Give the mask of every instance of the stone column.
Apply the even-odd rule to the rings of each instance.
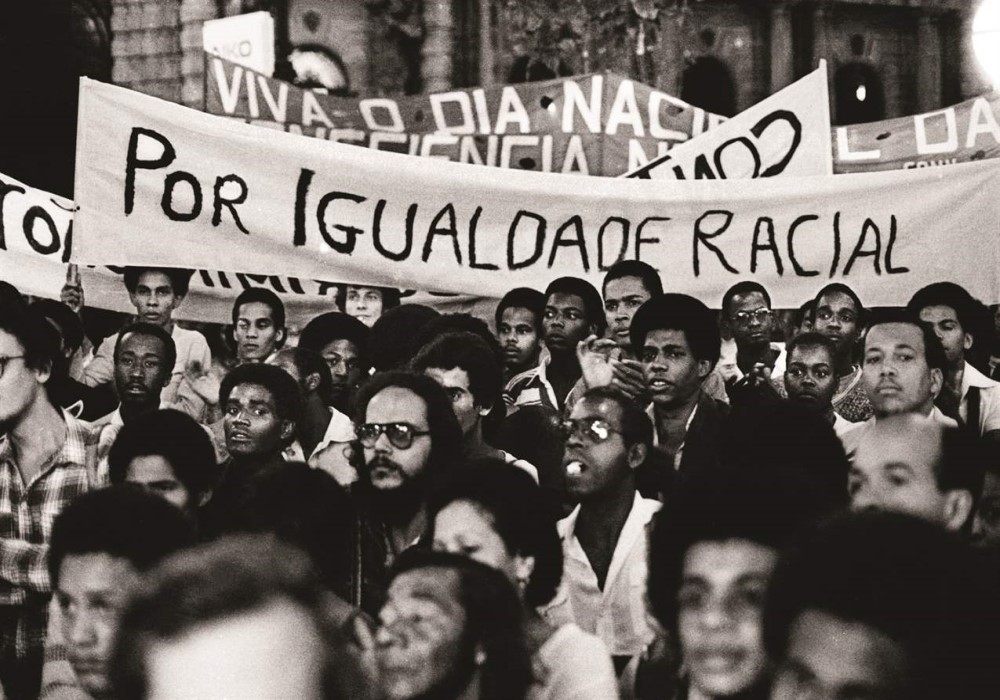
[[[114,83],[148,94],[179,103],[181,96],[181,55],[179,31],[179,16],[180,0],[114,0],[111,19],[113,68],[112,75]]]
[[[217,18],[218,8],[216,0],[182,0],[180,10],[180,42],[182,53],[182,84],[181,97],[184,105],[198,109],[202,109],[204,105],[204,58],[202,28],[204,21]]]
[[[770,12],[770,89],[772,94],[791,84],[794,79],[792,35],[791,19],[787,3],[783,0],[779,0],[771,5]]]
[[[423,93],[448,91],[452,86],[453,67],[452,63],[454,18],[451,4],[453,0],[425,0],[424,5],[424,17],[425,35],[421,53],[421,71],[423,82]]]
[[[815,69],[818,65],[820,59],[827,59],[829,64],[831,56],[827,26],[827,8],[821,2],[815,6],[813,13],[813,45],[812,68]]]

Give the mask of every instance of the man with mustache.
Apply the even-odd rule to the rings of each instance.
[[[887,311],[873,319],[865,339],[863,362],[863,382],[874,412],[873,417],[843,435],[842,439],[849,458],[853,459],[860,443],[877,422],[890,416],[911,413],[926,417],[950,428],[958,424],[935,406],[934,399],[942,390],[946,356],[941,342],[932,330],[911,313],[900,311]]]
[[[791,401],[808,409],[819,413],[831,424],[837,434],[841,435],[856,424],[845,419],[833,410],[832,400],[838,385],[835,361],[835,344],[827,337],[811,331],[797,336],[787,345],[787,364],[784,376],[784,384],[788,397]]]
[[[403,372],[384,372],[376,375],[363,386],[357,397],[355,419],[357,439],[356,457],[360,481],[352,488],[359,507],[360,571],[356,571],[355,603],[372,612],[376,611],[380,596],[388,581],[388,568],[397,555],[418,542],[426,527],[426,501],[432,486],[461,464],[462,434],[448,395],[435,380],[427,376]]]
[[[160,408],[171,408],[171,404],[161,402],[161,394],[170,381],[172,369],[176,360],[176,351],[173,339],[162,327],[150,323],[138,322],[125,327],[118,336],[114,352],[114,382],[121,405],[102,422],[98,435],[98,476],[101,484],[109,485],[108,455],[123,425],[138,416],[148,414]]]
[[[510,413],[525,405],[542,405],[557,411],[565,409],[568,396],[582,375],[577,349],[579,342],[593,335],[604,335],[605,319],[600,295],[590,283],[580,278],[562,277],[551,282],[546,290],[542,325],[544,342],[549,354],[543,356],[538,366],[515,376],[509,381],[504,392],[504,400]]]

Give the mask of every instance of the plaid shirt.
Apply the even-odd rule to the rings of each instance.
[[[51,594],[51,584],[47,568],[48,544],[55,518],[71,500],[88,489],[93,480],[88,453],[88,432],[84,424],[63,411],[67,427],[66,439],[60,450],[54,454],[38,474],[25,484],[16,463],[12,446],[6,437],[0,437],[0,610],[3,616],[1,643],[4,655],[21,658],[42,649],[47,621],[46,607]]]

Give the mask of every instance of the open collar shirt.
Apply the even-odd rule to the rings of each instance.
[[[643,498],[636,492],[632,508],[623,527],[614,551],[603,589],[598,586],[598,579],[581,545],[575,535],[575,527],[580,511],[580,506],[557,524],[565,558],[563,581],[555,598],[540,610],[545,618],[556,626],[573,622],[583,630],[600,638],[614,657],[639,654],[653,638],[654,632],[648,621],[645,598],[647,571],[647,525],[662,505],[657,501]]]

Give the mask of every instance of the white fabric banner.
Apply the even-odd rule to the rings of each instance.
[[[0,172],[0,280],[10,282],[23,293],[39,297],[58,299],[65,280],[72,241],[73,202],[27,185]],[[177,319],[226,323],[230,320],[233,301],[244,290],[251,287],[263,287],[274,291],[285,303],[289,323],[301,326],[311,317],[335,309],[335,283],[276,275],[251,275],[198,269],[193,275],[188,296],[173,316]],[[86,306],[127,313],[134,312],[125,289],[121,270],[102,266],[79,268]],[[496,302],[471,296],[403,291],[405,302],[426,304],[443,312],[466,311],[489,317]]]
[[[338,279],[391,286],[497,296],[518,285],[542,288],[555,277],[574,274],[599,285],[604,270],[620,257],[643,259],[659,269],[669,289],[691,293],[716,306],[724,290],[739,279],[755,278],[768,287],[777,306],[796,307],[830,279],[847,281],[869,305],[902,304],[920,286],[943,279],[958,280],[986,302],[1000,301],[1000,248],[995,243],[1000,212],[1000,164],[984,162],[926,171],[746,180],[661,183],[498,170],[363,149],[256,128],[85,79],[81,89],[76,182],[78,207],[72,255],[79,263],[189,266],[316,279]]]
[[[668,153],[623,176],[628,178],[685,180],[714,179],[743,179],[787,176],[830,175],[833,171],[826,61],[821,61],[817,70],[711,130],[688,141],[674,146]]]

